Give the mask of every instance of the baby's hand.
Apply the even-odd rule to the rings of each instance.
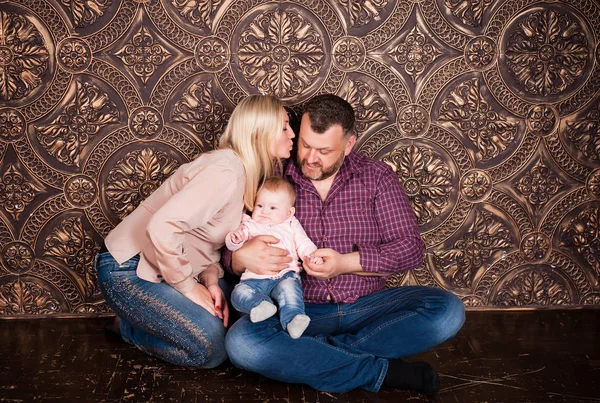
[[[231,240],[234,244],[239,244],[243,242],[244,240],[244,235],[243,226],[239,226],[236,230],[232,232],[230,236]]]
[[[315,264],[323,264],[323,260],[322,257],[318,256],[311,255],[307,256],[304,258],[307,259],[312,263]]]

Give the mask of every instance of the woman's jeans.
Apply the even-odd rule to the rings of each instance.
[[[264,301],[270,302],[277,301],[279,312],[280,322],[283,329],[287,329],[287,324],[297,315],[305,313],[300,276],[294,272],[287,272],[281,278],[275,279],[252,279],[244,280],[237,284],[234,289],[231,296],[231,302],[234,308],[239,312],[248,313],[255,307]]]
[[[124,340],[134,345],[143,352],[173,364],[206,368],[213,368],[224,362],[227,358],[224,342],[226,331],[222,320],[214,316],[200,306],[196,304],[165,282],[155,283],[140,279],[136,274],[136,269],[139,262],[139,256],[134,257],[120,265],[115,260],[110,253],[99,253],[96,258],[99,287],[108,305],[121,319],[121,334]]]
[[[283,382],[306,384],[318,390],[329,392],[344,392],[357,388],[375,392],[379,390],[387,372],[388,360],[413,355],[429,349],[453,337],[461,327],[465,318],[464,307],[460,299],[450,292],[437,288],[418,286],[406,286],[384,290],[362,297],[352,304],[306,304],[305,310],[311,321],[303,336],[294,340],[282,328],[278,320],[272,317],[262,322],[251,323],[247,315],[236,322],[229,331],[226,338],[226,348],[232,363],[237,366]]]

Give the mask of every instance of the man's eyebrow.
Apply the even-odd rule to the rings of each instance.
[[[304,146],[311,148],[313,148],[319,151],[328,151],[333,150],[329,147],[316,148],[311,146],[305,141],[301,139],[302,142]]]

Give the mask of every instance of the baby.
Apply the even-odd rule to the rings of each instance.
[[[226,244],[229,250],[234,251],[238,249],[252,237],[259,235],[271,235],[281,240],[276,246],[287,249],[294,260],[276,275],[259,275],[247,270],[242,274],[240,282],[234,289],[231,298],[232,305],[240,312],[249,313],[252,322],[260,322],[274,315],[278,311],[272,300],[276,300],[280,310],[280,323],[293,339],[299,338],[308,326],[311,319],[305,314],[301,283],[299,273],[302,268],[298,258],[309,259],[313,263],[322,264],[322,258],[311,255],[318,247],[309,239],[301,225],[294,215],[295,190],[287,180],[279,177],[269,177],[258,191],[251,218],[245,215],[240,226],[226,235]]]

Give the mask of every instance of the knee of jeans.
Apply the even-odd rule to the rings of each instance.
[[[452,338],[456,335],[463,325],[465,320],[465,310],[464,305],[461,299],[451,292],[447,291],[445,297],[443,309],[440,309],[436,325],[437,329],[435,333],[439,338],[439,344]]]
[[[253,324],[250,320],[248,315],[243,315],[229,330],[225,339],[225,348],[231,362],[237,367],[252,371],[260,367],[260,362],[264,354],[261,350],[261,344],[253,341],[251,328]]]
[[[209,329],[204,329],[202,337],[196,338],[189,341],[196,344],[198,349],[195,353],[191,353],[188,358],[191,366],[208,369],[216,367],[224,362],[227,358],[227,353],[225,347],[225,331],[219,331],[215,328],[213,332],[206,331]]]

